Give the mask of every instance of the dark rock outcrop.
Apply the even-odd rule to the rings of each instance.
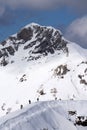
[[[26,29],[28,28],[25,28],[21,30],[17,35],[18,40],[23,39],[26,43],[26,41],[31,40],[31,39],[33,35],[33,30],[30,28]]]
[[[54,75],[58,76],[62,76],[66,74],[68,74],[66,73],[70,71],[67,67],[67,65],[61,65],[57,67],[54,71]]]
[[[87,81],[85,79],[81,79],[80,81],[80,85],[81,84],[87,85]]]
[[[68,114],[72,116],[77,114],[77,112],[75,111],[68,111]]]
[[[75,125],[87,126],[87,117],[82,116],[78,116],[76,119]]]
[[[0,65],[2,66],[6,66],[8,63],[8,62],[4,57],[1,61]]]

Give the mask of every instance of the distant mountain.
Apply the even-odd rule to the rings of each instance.
[[[62,100],[60,99],[67,100],[67,99],[74,100],[87,100],[87,50],[82,48],[76,44],[69,41],[65,39],[60,31],[55,29],[52,27],[47,27],[38,25],[38,24],[33,23],[28,25],[23,28],[17,33],[11,36],[0,44],[0,104],[1,108],[0,112],[0,116],[5,115],[5,114],[20,108],[20,104],[27,105],[30,99],[32,103],[38,100],[42,101],[47,100]]]

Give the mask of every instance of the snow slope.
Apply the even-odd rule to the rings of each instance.
[[[86,130],[87,128],[87,126],[82,126],[74,125],[76,118],[77,115],[81,116],[84,115],[86,116],[87,112],[87,102],[85,101],[51,101],[47,102],[39,102],[32,104],[31,104],[27,106],[21,110],[17,111],[14,113],[8,115],[0,119],[0,130],[29,130],[27,129],[34,130],[66,130],[64,129],[69,130]],[[70,111],[76,111],[77,113],[78,114],[74,116],[70,116],[68,112]],[[81,107],[83,104],[83,109],[81,109]]]
[[[51,27],[45,27],[35,24],[30,24],[25,27],[18,33],[14,35],[9,37],[7,40],[0,44],[0,116],[2,116],[8,113],[16,110],[19,109],[21,104],[25,105],[28,104],[28,100],[31,100],[31,102],[36,102],[38,97],[40,101],[53,100],[57,98],[57,99],[61,99],[65,100],[69,99],[80,100],[86,100],[87,98],[87,50],[84,49],[74,43],[72,43],[64,38],[59,30],[57,30]]]

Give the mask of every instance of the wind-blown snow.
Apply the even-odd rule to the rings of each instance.
[[[85,127],[76,125],[76,127],[74,124],[75,120],[73,121],[69,114],[67,113],[70,111],[77,111],[77,114],[80,116],[85,115],[86,117],[87,111],[87,102],[85,101],[52,101],[48,102],[42,102],[31,104],[30,105],[26,107],[21,110],[4,117],[0,119],[0,130],[29,130],[27,129],[34,130],[55,130],[53,129],[60,130],[78,130],[85,130],[87,129],[86,125]],[[83,105],[83,109],[81,108]],[[71,118],[71,122],[69,119]]]

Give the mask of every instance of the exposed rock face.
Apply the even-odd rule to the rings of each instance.
[[[79,74],[78,77],[80,80],[80,84],[87,85],[87,81],[85,77],[86,77],[87,73],[87,69],[86,67],[83,74]],[[86,63],[85,62],[85,64],[86,64]]]
[[[57,67],[54,71],[54,75],[57,76],[65,76],[63,75],[67,74],[68,71],[70,71],[67,67],[67,65],[61,65]]]
[[[39,44],[35,46],[35,51],[34,49],[33,53],[39,53],[47,55],[49,53],[53,54],[55,51],[56,50],[61,50],[65,49],[67,42],[63,40],[62,39],[62,35],[57,31],[56,30],[54,34],[54,30],[49,28],[45,28],[45,29],[41,27],[40,26],[40,30],[38,33],[36,29],[37,35],[36,35],[38,42],[39,40]]]
[[[31,40],[31,39],[33,35],[33,31],[30,27],[27,29],[25,28],[18,33],[17,36],[17,37],[19,40],[22,39],[26,42],[26,41]]]
[[[10,36],[7,40],[2,42],[0,45],[0,58],[4,57],[5,61],[8,59],[10,54],[11,56],[15,55],[15,52],[17,52],[20,46],[24,46],[22,47],[25,52],[28,48],[29,52],[28,54],[27,58],[28,57],[27,61],[35,59],[36,60],[42,56],[40,55],[44,55],[44,56],[48,55],[48,53],[52,54],[56,52],[54,51],[60,51],[60,50],[67,54],[68,53],[67,42],[68,41],[65,41],[62,37],[61,33],[57,30],[51,27],[45,27],[35,24],[32,24],[28,25],[29,26],[23,28],[23,29],[13,36]],[[37,55],[38,53],[38,57]]]
[[[8,62],[6,62],[6,58],[10,56],[8,55],[14,55],[15,51],[13,47],[11,46],[7,46],[9,47],[2,48],[0,51],[0,58],[2,58],[1,63],[0,61],[1,65],[5,65],[4,66],[8,64]]]
[[[1,61],[0,65],[2,66],[6,66],[8,63],[8,62],[4,57]]]
[[[28,80],[26,78],[26,74],[24,74],[20,79],[19,81],[22,82]]]
[[[68,111],[68,114],[72,116],[77,114],[77,112],[75,111]]]
[[[78,116],[76,119],[76,124],[75,122],[76,125],[87,126],[87,117],[82,116]]]
[[[80,82],[82,84],[87,85],[87,81],[85,79],[81,79]]]
[[[10,47],[5,48],[9,53],[10,55],[14,55],[15,51],[12,47],[13,46],[8,46]]]

